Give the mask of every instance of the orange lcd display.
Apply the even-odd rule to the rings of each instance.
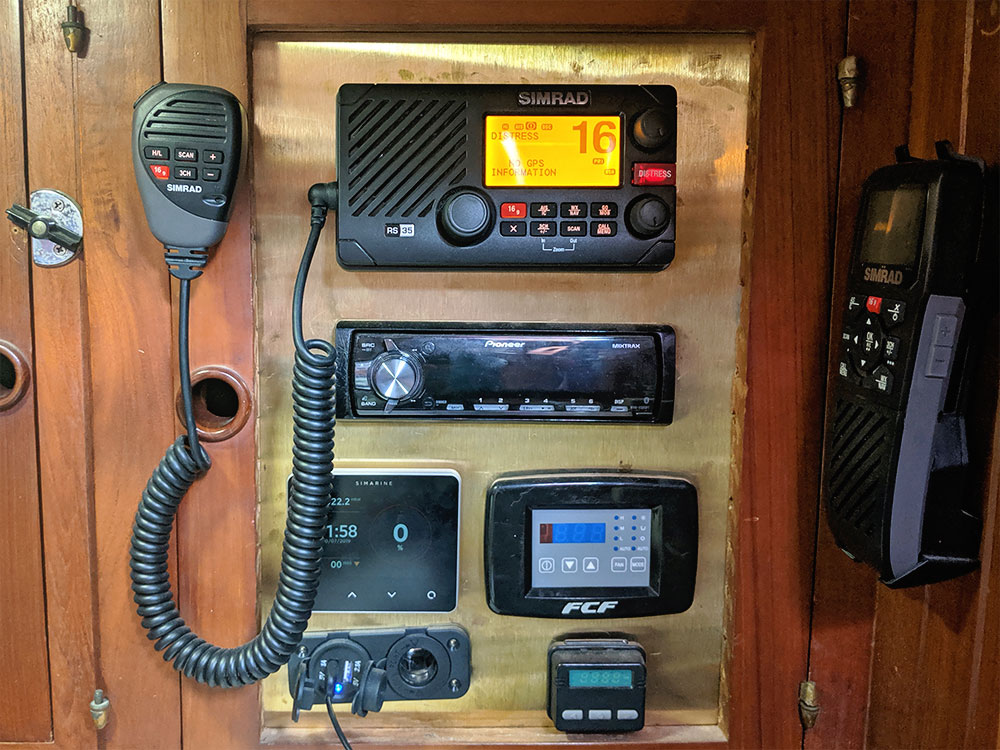
[[[484,184],[488,187],[617,187],[620,183],[621,145],[621,119],[620,115],[564,116],[488,115],[485,119],[485,165]]]

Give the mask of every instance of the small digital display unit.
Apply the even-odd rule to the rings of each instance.
[[[650,555],[654,511],[647,508],[608,509],[602,508],[562,509],[536,508],[531,511],[532,534],[531,555],[532,561],[531,588],[551,589],[604,587],[608,588],[649,587]]]
[[[485,543],[487,600],[491,609],[500,614],[541,617],[592,618],[630,617],[683,612],[693,602],[697,559],[698,516],[696,488],[686,480],[657,473],[601,471],[506,475],[495,481],[487,495]]]
[[[558,730],[566,732],[616,732],[637,731],[644,726],[646,679],[646,655],[642,646],[631,637],[623,634],[573,634],[551,642],[548,652],[548,681],[547,712]]]

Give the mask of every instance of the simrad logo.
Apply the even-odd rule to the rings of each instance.
[[[567,105],[584,106],[590,102],[590,91],[519,91],[518,96],[518,104],[522,106],[540,106]]]
[[[592,615],[597,614],[602,614],[609,610],[614,609],[618,603],[617,599],[608,601],[575,601],[568,602],[563,608],[561,614],[568,615],[575,611],[579,611],[582,614]]]
[[[517,349],[522,348],[526,345],[524,341],[501,341],[487,340],[484,345],[485,348]]]
[[[202,193],[202,187],[198,185],[191,185],[172,183],[167,183],[166,188],[168,192],[175,192],[198,193]]]
[[[879,283],[887,283],[895,285],[900,285],[903,281],[903,272],[899,270],[890,270],[884,267],[880,268],[866,267],[864,270],[864,280]]]

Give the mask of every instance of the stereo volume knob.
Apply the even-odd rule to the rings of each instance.
[[[470,188],[459,188],[445,195],[439,206],[437,216],[439,231],[448,242],[460,246],[468,246],[482,241],[491,233],[494,223],[494,213],[491,201],[480,192]]]
[[[671,222],[671,212],[669,206],[659,197],[647,194],[638,197],[628,206],[626,217],[627,226],[632,234],[641,238],[652,238],[662,233]]]
[[[422,372],[419,359],[405,352],[396,350],[383,353],[374,359],[369,369],[369,377],[373,390],[391,405],[412,399],[418,395],[422,384]]]

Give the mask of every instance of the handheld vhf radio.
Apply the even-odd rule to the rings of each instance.
[[[981,525],[978,508],[968,507],[965,419],[969,380],[974,368],[971,330],[984,315],[976,288],[984,201],[984,168],[981,160],[957,155],[947,141],[937,143],[938,160],[914,160],[904,148],[896,152],[900,163],[879,169],[865,181],[849,271],[843,329],[836,333],[837,370],[831,381],[832,413],[827,427],[823,486],[829,520],[837,542],[849,555],[875,566],[886,584],[894,587],[922,584],[959,575],[976,567]]]

